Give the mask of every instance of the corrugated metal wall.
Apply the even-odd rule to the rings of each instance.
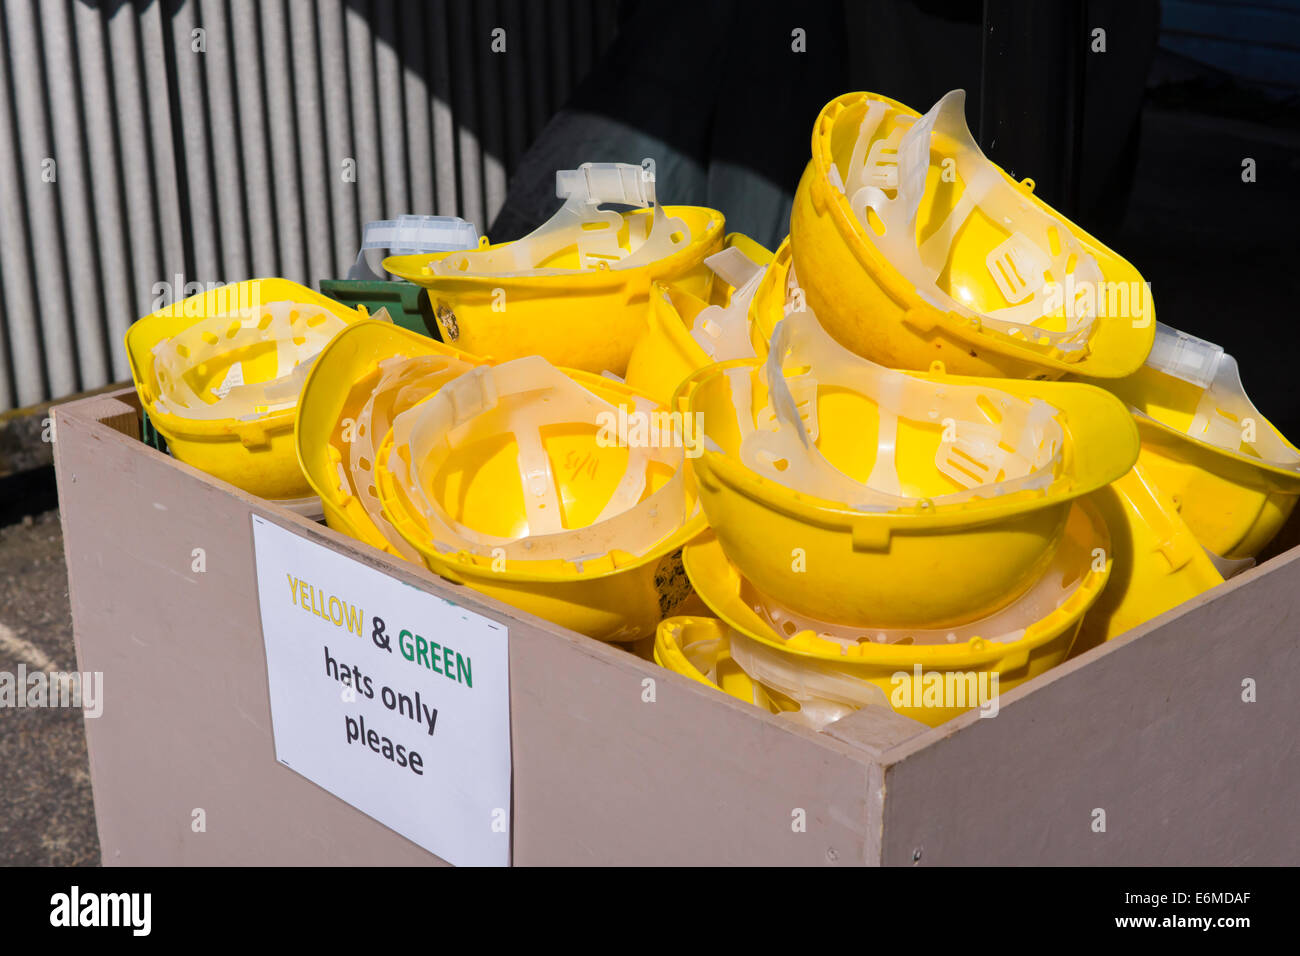
[[[615,6],[607,0],[230,0],[123,2],[83,0],[0,0],[0,338],[0,408],[23,406],[130,377],[120,341],[131,321],[181,293],[176,282],[220,282],[276,274],[311,284],[347,272],[366,221],[408,213],[465,216],[484,230],[499,207],[515,162],[613,35]]]

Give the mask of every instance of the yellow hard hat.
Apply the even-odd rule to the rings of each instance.
[[[281,500],[306,498],[312,491],[297,462],[293,434],[300,387],[313,359],[335,333],[365,316],[288,279],[264,278],[222,286],[162,308],[132,324],[124,337],[132,374],[143,407],[177,459],[264,498]]]
[[[724,238],[723,249],[736,249],[750,260],[761,266],[768,266],[774,259],[774,253],[759,242],[740,232],[730,232]],[[715,282],[710,301],[714,304],[727,305],[735,286],[719,286]]]
[[[1300,453],[1255,407],[1244,390],[1236,360],[1217,345],[1161,324],[1148,360],[1132,377],[1101,383],[1132,408],[1143,444],[1139,461],[1161,492],[1168,495],[1183,520],[1206,549],[1227,561],[1251,559],[1275,536],[1292,512],[1300,495]]]
[[[799,705],[766,688],[752,679],[731,657],[730,648],[733,630],[717,618],[679,615],[666,619],[659,624],[654,640],[653,659],[659,665],[745,702],[754,704],[773,713],[799,715]]]
[[[377,492],[385,517],[434,572],[599,640],[631,642],[652,634],[658,622],[690,594],[680,567],[680,548],[705,527],[684,461],[687,450],[679,437],[637,432],[637,426],[669,428],[666,410],[622,384],[603,377],[557,369],[538,355],[469,370],[397,416],[376,451]]]
[[[759,356],[751,330],[750,307],[772,255],[748,238],[732,233],[725,248],[704,261],[714,274],[710,299],[702,298],[677,285],[654,283],[643,329],[630,355],[625,378],[628,385],[667,405],[679,384],[691,373],[716,361]]]
[[[889,706],[900,713],[934,726],[1054,666],[1066,657],[1086,613],[1104,589],[1112,563],[1106,525],[1092,502],[1082,498],[1071,505],[1061,543],[1047,567],[1030,589],[986,618],[950,628],[847,627],[822,617],[801,615],[761,592],[728,558],[715,534],[707,534],[684,550],[684,565],[697,594],[714,614],[733,629],[728,652],[735,665],[782,703],[792,702],[805,711],[806,722],[818,727],[862,706]]]
[[[751,307],[750,314],[753,325],[753,337],[757,345],[759,358],[765,358],[767,345],[777,325],[789,311],[802,311],[807,309],[805,295],[798,285],[792,269],[792,259],[788,235],[779,245],[756,290]]]
[[[1068,372],[1108,378],[1129,375],[1142,364],[1154,335],[1154,310],[1145,281],[1132,265],[1033,195],[1031,182],[1017,183],[984,156],[965,125],[963,91],[946,94],[925,117],[900,103],[872,93],[848,93],[830,102],[817,118],[812,135],[812,158],[796,190],[789,230],[794,262],[810,305],[836,339],[851,350],[891,368],[923,370],[937,359],[953,374],[1055,379]]]
[[[707,298],[711,275],[703,259],[722,249],[724,216],[704,207],[658,205],[652,162],[648,166],[586,163],[578,169],[557,172],[557,194],[567,200],[553,218],[529,235],[515,241],[484,246],[477,250],[385,258],[384,269],[426,288],[444,341],[476,355],[500,362],[535,353],[562,367],[624,375],[631,349],[640,333],[653,282],[673,283],[702,298]],[[607,202],[639,207],[623,214],[598,208]]]
[[[677,399],[703,434],[703,453],[691,463],[705,511],[725,554],[754,585],[796,612],[853,626],[936,627],[968,622],[988,615],[1027,590],[1042,575],[1061,539],[1073,500],[1119,478],[1134,464],[1138,449],[1137,431],[1122,404],[1104,390],[1077,384],[959,378],[938,371],[924,375],[891,371],[853,355],[830,340],[811,313],[793,313],[779,324],[766,362],[728,362],[702,370],[684,382]]]
[[[419,562],[419,553],[402,538],[382,514],[374,478],[377,444],[384,436],[396,416],[446,383],[479,363],[430,338],[378,319],[352,324],[337,335],[318,356],[302,387],[296,427],[296,449],[302,471],[320,500],[328,526],[389,553]]]
[[[1072,654],[1077,654],[1110,640],[1210,589],[1225,581],[1212,559],[1179,516],[1176,506],[1152,479],[1140,461],[1125,476],[1089,496],[1102,515],[1110,531],[1114,567],[1106,589],[1086,618]]]

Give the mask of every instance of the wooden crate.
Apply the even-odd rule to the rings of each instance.
[[[1300,801],[1300,546],[1286,551],[1207,594],[1004,695],[995,719],[971,712],[933,729],[881,709],[863,709],[816,734],[610,647],[488,599],[229,486],[138,442],[138,403],[130,389],[57,407],[56,460],[79,668],[105,672],[106,712],[86,725],[99,834],[105,864],[434,864],[442,861],[275,761],[250,518],[255,514],[435,595],[446,597],[509,626],[513,767],[513,859],[516,864],[1154,864],[1296,863]],[[191,550],[206,548],[206,573],[191,573]],[[207,832],[191,831],[192,810],[205,810]],[[656,680],[655,702],[642,702],[645,677]],[[1247,678],[1257,683],[1257,702],[1242,701]],[[1105,810],[1106,832],[1094,830],[1095,810]]]

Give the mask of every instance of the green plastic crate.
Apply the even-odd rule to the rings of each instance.
[[[142,410],[141,437],[142,441],[162,453],[171,455],[165,439],[152,424],[147,411]]]
[[[322,279],[319,284],[320,292],[352,308],[363,307],[372,315],[382,307],[387,310],[394,323],[406,329],[441,340],[441,336],[434,318],[430,301],[423,288],[407,281]]]

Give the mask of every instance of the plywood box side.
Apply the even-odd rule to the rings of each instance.
[[[1300,678],[1300,549],[1294,549],[1215,589],[1003,696],[998,715],[987,720],[970,713],[886,751],[883,862],[908,865],[919,852],[924,863],[1203,865],[1300,863],[1300,824],[1293,810],[1300,802],[1300,697],[1291,692]]]

